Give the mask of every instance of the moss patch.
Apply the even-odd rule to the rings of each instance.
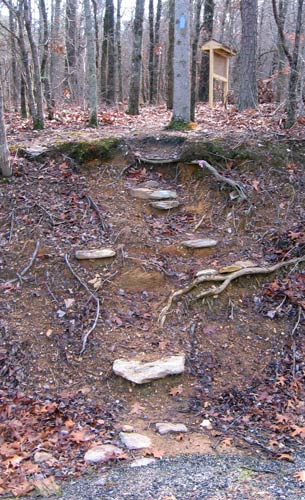
[[[118,150],[121,144],[121,140],[114,138],[109,138],[96,141],[87,141],[67,142],[58,144],[55,149],[57,153],[62,153],[76,161],[77,163],[82,164],[98,159],[102,161],[108,160],[112,158]]]
[[[172,119],[168,126],[166,128],[170,130],[179,130],[184,131],[189,130],[193,130],[197,128],[197,124],[193,122],[187,122],[182,120],[176,119]]]

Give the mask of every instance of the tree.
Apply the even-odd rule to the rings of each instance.
[[[101,62],[101,96],[110,104],[115,102],[116,73],[115,52],[115,38],[114,7],[113,0],[106,0],[104,16],[103,29],[102,55]]]
[[[250,108],[256,108],[258,103],[257,92],[256,67],[257,45],[257,30],[258,8],[258,4],[257,0],[241,0],[240,6],[242,26],[241,45],[240,57],[239,62],[240,80],[238,102],[238,107],[240,111]]]
[[[202,51],[201,58],[200,74],[199,91],[199,101],[208,102],[209,98],[209,53]],[[204,11],[204,16],[202,29],[202,33],[203,43],[211,39],[213,35],[214,19],[214,12],[215,4],[214,0],[205,0]]]
[[[153,53],[154,57],[153,62],[153,80],[152,99],[154,102],[158,102],[158,96],[159,92],[158,85],[158,72],[159,68],[160,48],[160,27],[162,8],[162,1],[158,0],[157,5],[156,17],[154,33],[154,49]]]
[[[154,47],[155,43],[154,26],[154,0],[149,0],[149,61],[148,65],[149,79],[149,101],[151,105],[153,102],[154,78]]]
[[[286,37],[285,36],[283,23],[277,9],[276,0],[272,0],[273,11],[278,30],[281,40],[283,49],[288,60],[290,68],[290,73],[288,95],[288,110],[287,114],[286,127],[289,128],[295,123],[297,110],[297,91],[299,76],[298,70],[300,49],[302,29],[302,20],[304,0],[297,0],[297,9],[296,24],[294,42],[292,53],[288,49]]]
[[[135,19],[134,17],[133,34],[134,38],[133,43],[132,59],[131,76],[129,93],[129,97],[128,114],[135,115],[139,114],[139,101],[140,93],[141,73],[142,51],[143,26],[144,10],[145,0],[136,0]]]
[[[190,0],[175,0],[175,30],[174,53],[174,84],[173,107],[173,121],[190,122]]]
[[[197,79],[197,63],[198,45],[200,33],[200,21],[201,11],[203,0],[197,0],[195,10],[195,29],[193,38],[192,49],[191,72],[191,120],[194,121],[195,119],[196,89]]]
[[[91,9],[90,0],[84,0],[85,25],[85,29],[87,44],[86,51],[87,73],[87,79],[88,97],[90,113],[89,120],[89,127],[98,127],[97,110],[97,87],[96,64],[95,39],[93,25],[92,13]]]
[[[3,95],[2,86],[0,82],[0,169],[4,177],[8,177],[12,176],[12,169],[10,161],[10,156],[8,147],[7,142],[5,125],[4,120],[3,99]]]
[[[42,33],[43,31],[42,40],[42,46],[43,48],[42,53],[40,70],[41,76],[41,81],[43,85],[44,89],[44,96],[46,101],[48,113],[48,119],[51,120],[54,118],[54,111],[50,84],[48,71],[49,49],[49,31],[47,13],[46,9],[45,0],[39,0],[39,4],[40,12],[42,20]]]
[[[69,89],[72,99],[75,100],[77,87],[76,63],[77,55],[76,57],[77,16],[77,12],[78,0],[66,0],[66,15],[65,34],[66,56],[65,61],[66,85]]]
[[[123,100],[123,92],[122,69],[122,56],[121,33],[121,10],[122,0],[117,0],[117,12],[116,29],[116,33],[117,55],[117,68],[118,90],[118,98],[121,103]]]
[[[175,20],[175,0],[169,0],[169,18],[168,41],[167,66],[168,67],[167,74],[167,108],[172,110],[173,106],[173,87],[174,71],[173,67],[174,53],[174,42]]]

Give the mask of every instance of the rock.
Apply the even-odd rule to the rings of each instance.
[[[179,423],[156,423],[156,427],[158,432],[162,435],[170,433],[183,433],[188,432],[188,431],[187,427],[183,424]]]
[[[36,451],[34,455],[34,462],[39,464],[42,463],[47,462],[53,464],[57,461],[53,455],[51,453],[43,451]]]
[[[146,458],[141,458],[133,461],[130,465],[130,467],[141,467],[149,465],[157,462],[158,461],[154,458],[150,458],[148,457]]]
[[[143,435],[136,433],[129,433],[121,432],[120,434],[120,438],[123,444],[130,450],[136,450],[151,447],[152,443],[150,438],[144,435]]]
[[[153,380],[163,378],[169,375],[176,375],[184,372],[185,359],[185,355],[183,354],[160,359],[149,362],[144,362],[133,359],[135,360],[118,359],[114,361],[113,368],[114,373],[128,380],[137,384],[142,384],[147,383]]]
[[[134,432],[134,427],[130,425],[123,425],[121,429],[122,432],[129,433]]]
[[[212,239],[207,239],[209,238],[205,239],[200,239],[183,241],[181,244],[182,244],[182,246],[189,248],[205,248],[212,247],[217,245],[217,241]]]
[[[131,196],[132,196],[139,199],[155,200],[168,199],[173,199],[177,198],[177,194],[176,191],[170,190],[154,190],[149,188],[145,188],[141,187],[143,188],[131,188],[129,192]]]
[[[84,458],[86,462],[96,463],[100,463],[109,461],[117,458],[124,453],[123,450],[113,445],[107,444],[109,445],[102,445],[96,446],[88,450],[85,455]]]
[[[151,188],[155,189],[159,187],[159,185],[158,181],[150,180],[147,181],[142,183],[141,182],[141,187],[146,188]]]
[[[34,158],[39,156],[47,152],[47,148],[46,147],[38,146],[33,146],[33,147],[26,149],[27,154],[32,157]]]
[[[150,205],[151,206],[160,210],[168,210],[172,209],[177,208],[180,206],[180,202],[177,200],[164,200],[166,201],[161,201],[151,202]]]
[[[235,262],[235,265],[239,265],[241,268],[256,267],[257,267],[257,264],[250,260],[241,261],[243,260]]]
[[[217,273],[219,272],[213,269],[204,269],[206,270],[201,270],[197,272],[195,276],[198,277],[213,275],[219,274]]]
[[[157,200],[161,200],[173,199],[177,198],[177,192],[172,190],[155,190],[150,194],[149,199]]]
[[[210,420],[206,419],[202,421],[200,425],[200,426],[209,430],[210,430],[214,427],[212,427],[212,422],[211,424]]]
[[[79,250],[75,252],[75,255],[76,259],[80,260],[89,259],[101,259],[113,257],[117,254],[116,253],[115,251],[109,248],[100,248],[102,249],[97,249]]]

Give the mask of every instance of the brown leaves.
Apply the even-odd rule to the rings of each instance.
[[[132,405],[130,413],[133,414],[137,415],[142,413],[144,409],[144,407],[138,402],[137,402]]]
[[[296,472],[293,476],[299,481],[304,482],[305,482],[305,470],[304,470]]]
[[[170,389],[169,394],[174,397],[183,393],[184,390],[182,385],[181,384],[178,386],[174,387]]]

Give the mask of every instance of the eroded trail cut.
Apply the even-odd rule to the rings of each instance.
[[[160,459],[185,454],[226,454],[249,455],[257,450],[269,457],[292,460],[304,445],[304,322],[305,190],[304,155],[300,145],[266,143],[262,146],[215,141],[187,140],[180,134],[124,140],[57,144],[55,149],[18,151],[13,179],[1,188],[1,310],[1,413],[3,417],[0,453],[3,459],[0,488],[18,495],[41,487],[41,474],[55,482],[80,475],[96,462],[84,459],[85,453],[97,446],[111,445],[122,449],[104,460]],[[162,359],[181,355],[186,359],[183,374],[159,378],[144,384],[134,384],[113,373],[113,362],[118,359],[157,363]],[[241,275],[220,293],[210,294],[202,301],[205,283],[217,286],[217,278],[237,272]],[[188,288],[195,279],[196,287],[172,301],[166,312],[166,322],[159,319],[174,292]],[[245,273],[246,269],[269,268],[291,260],[291,265],[279,266],[273,274]],[[224,182],[198,164],[201,160],[213,165],[224,178]],[[128,435],[134,440],[137,434],[147,439],[142,446],[128,445]],[[156,424],[180,424],[163,433]],[[235,186],[242,186],[243,197]],[[49,456],[36,456],[43,451]]]

